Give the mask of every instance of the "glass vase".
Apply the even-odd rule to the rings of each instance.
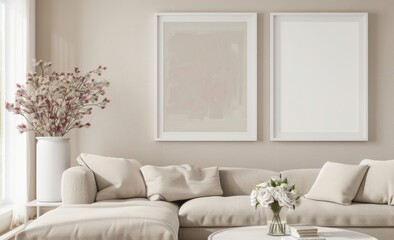
[[[278,202],[276,201],[268,206],[266,209],[267,229],[267,234],[269,235],[278,236],[282,236],[287,234],[286,214],[288,209],[287,207],[283,207],[279,206]]]

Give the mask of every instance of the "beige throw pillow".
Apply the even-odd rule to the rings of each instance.
[[[338,163],[330,162],[326,162],[320,171],[318,176],[315,182],[309,192],[305,196],[306,198],[316,200],[327,201],[341,204],[346,205],[350,205],[356,194],[367,169],[367,166],[363,165],[350,165]]]
[[[369,167],[362,182],[354,201],[359,202],[373,203],[394,205],[394,160],[389,160],[383,161],[375,160],[365,159],[359,164],[369,166]]]
[[[143,176],[147,187],[147,195],[150,200],[159,200],[172,201],[185,200],[199,197],[210,196],[218,196],[223,194],[220,182],[218,167],[212,167],[203,169],[189,165],[180,165],[160,167],[147,165],[142,167],[141,170]]]
[[[116,158],[100,156],[83,153],[77,158],[77,162],[81,165],[85,166],[92,170],[94,174],[98,191],[96,197],[96,201],[111,199],[135,198],[138,197],[146,197],[146,190],[143,178],[140,171],[141,164],[138,160],[120,158]]]

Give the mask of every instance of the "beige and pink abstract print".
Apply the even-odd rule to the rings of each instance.
[[[163,101],[164,131],[169,132],[247,132],[247,24],[230,22],[164,22],[163,49],[163,87],[164,92]]]

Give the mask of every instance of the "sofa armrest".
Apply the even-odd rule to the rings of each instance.
[[[62,200],[64,205],[75,204],[89,204],[94,202],[97,192],[97,188],[95,178],[93,172],[88,168],[84,166],[78,166],[70,168],[63,172],[62,179],[62,184],[61,188],[62,196]]]

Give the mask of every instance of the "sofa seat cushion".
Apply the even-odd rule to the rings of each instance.
[[[134,198],[132,199],[115,199],[99,201],[93,203],[92,205],[97,206],[108,206],[120,204],[121,205],[130,205],[135,206],[139,205],[144,206],[146,205],[151,206],[151,205],[156,206],[162,206],[162,207],[170,209],[178,215],[179,207],[176,202],[174,203],[167,202],[163,201],[159,201],[155,202],[150,200],[146,198]]]
[[[329,202],[317,201],[303,198],[301,205],[294,211],[289,209],[287,216],[287,222],[290,224],[315,225],[333,227],[390,227],[394,226],[394,207],[388,205],[378,204],[371,204],[353,203],[352,205],[346,206]]]
[[[266,223],[263,209],[259,207],[256,209],[250,205],[250,200],[249,196],[241,196],[219,197],[206,197],[193,199],[186,202],[179,208],[179,219],[181,227],[235,227],[240,226],[261,225]]]
[[[29,224],[26,229],[17,235],[17,240],[55,239],[59,240],[72,239],[86,240],[95,239],[112,239],[155,240],[159,239],[168,240],[176,240],[178,237],[179,223],[177,213],[177,207],[173,206],[169,203],[165,204],[140,199],[135,201],[115,202],[101,202],[96,204],[82,205],[71,205],[63,206],[48,212]]]

